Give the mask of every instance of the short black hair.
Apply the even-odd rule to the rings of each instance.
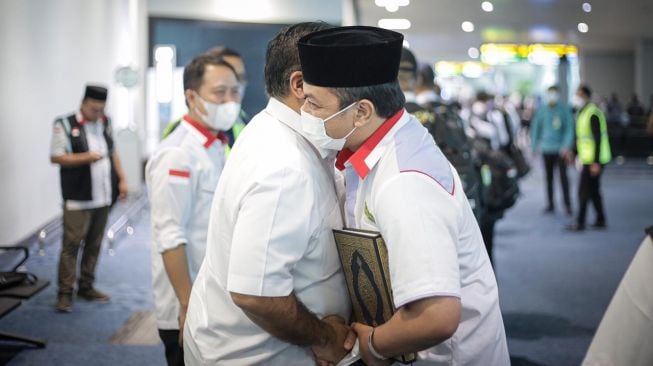
[[[435,86],[434,79],[435,81],[435,73],[432,67],[428,63],[423,63],[418,66],[418,72],[417,70],[418,79],[420,82],[422,87],[427,88],[434,88]]]
[[[293,72],[301,70],[299,55],[297,45],[299,39],[308,34],[321,30],[334,27],[324,22],[304,22],[289,26],[284,28],[268,43],[266,52],[264,73],[266,90],[267,94],[272,97],[284,97],[288,95],[289,91],[289,80],[290,76]]]
[[[417,67],[418,67],[416,58],[412,52],[407,48],[403,46],[402,50],[400,62],[400,70],[402,71],[411,72],[416,78],[417,72]]]
[[[208,55],[210,55],[218,57],[222,57],[229,56],[236,57],[242,59],[242,56],[236,51],[230,48],[222,46],[217,46],[210,49],[205,52]]]
[[[480,91],[476,93],[476,100],[483,102],[487,102],[488,101],[492,98],[490,94],[483,90]]]
[[[391,82],[382,84],[361,87],[339,88],[329,88],[336,95],[339,100],[341,109],[355,102],[366,99],[372,102],[376,109],[376,113],[383,118],[389,118],[405,106],[405,97],[397,80]]]
[[[584,84],[580,86],[579,86],[578,90],[580,90],[587,98],[591,98],[592,94],[592,92],[588,85]]]
[[[232,71],[238,81],[239,78],[236,72],[232,66],[222,58],[207,54],[202,54],[192,59],[184,68],[183,80],[184,90],[192,90],[197,91],[201,85],[205,71],[207,65],[214,65],[226,67]]]
[[[559,90],[558,86],[557,85],[553,85],[551,86],[546,90],[550,91],[554,91],[558,92]]]

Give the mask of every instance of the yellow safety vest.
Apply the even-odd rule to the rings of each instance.
[[[237,140],[240,134],[246,126],[244,122],[240,119],[232,125],[232,131],[234,139],[234,141]],[[228,144],[226,145],[225,146],[225,156],[228,158],[231,152],[231,148]]]
[[[592,164],[595,160],[595,141],[592,133],[591,122],[592,116],[597,116],[599,120],[601,137],[600,140],[600,150],[599,163],[606,164],[611,161],[611,152],[608,135],[606,119],[602,111],[594,103],[589,103],[586,107],[581,110],[576,123],[576,136],[578,156],[582,164],[587,165]]]

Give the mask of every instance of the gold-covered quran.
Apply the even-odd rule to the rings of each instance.
[[[388,253],[383,239],[379,233],[375,232],[352,229],[344,229],[342,230],[333,230],[335,240],[342,266],[352,306],[354,321],[376,327],[390,319],[396,310],[393,303],[392,290],[390,280]],[[405,364],[416,360],[416,354],[406,354],[394,359]]]

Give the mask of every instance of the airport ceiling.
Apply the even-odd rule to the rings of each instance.
[[[468,51],[470,47],[478,47],[485,42],[506,43],[569,43],[577,45],[581,54],[588,52],[633,52],[638,38],[653,37],[653,0],[491,0],[493,11],[487,12],[482,9],[483,0],[386,0],[410,3],[406,6],[402,6],[394,13],[374,4],[384,0],[357,0],[360,24],[377,26],[379,20],[385,18],[406,18],[412,23],[409,29],[398,31],[403,33],[411,48],[421,61],[456,60],[469,60]],[[471,32],[462,31],[462,22],[472,22],[475,29]],[[581,34],[579,23],[586,23],[588,31]],[[591,12],[583,11],[583,5],[587,1],[591,6]]]

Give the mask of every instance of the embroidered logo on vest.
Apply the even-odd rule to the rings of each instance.
[[[376,224],[374,216],[373,216],[369,210],[366,201],[364,204],[364,213],[367,219],[371,222],[375,224]]]

